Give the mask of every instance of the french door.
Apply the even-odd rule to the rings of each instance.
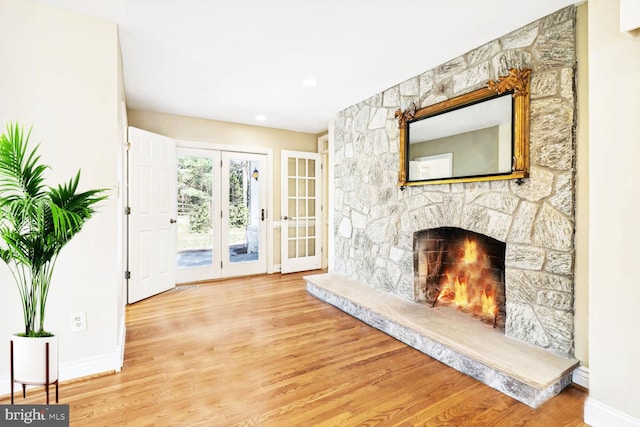
[[[282,168],[281,175],[281,211],[282,215],[281,230],[281,273],[287,273],[316,269],[321,267],[322,263],[322,232],[321,161],[320,154],[316,153],[282,150],[281,155]]]
[[[222,192],[224,196],[222,200],[221,226],[224,231],[221,238],[222,252],[222,277],[228,277],[252,274],[266,273],[266,212],[266,178],[267,174],[266,165],[266,155],[260,155],[248,153],[222,152]]]
[[[215,212],[219,211],[221,194],[220,183],[220,152],[198,149],[189,149],[178,147],[176,151],[177,177],[177,261],[176,282],[181,283],[221,277],[220,253],[221,247],[215,242],[220,242],[221,236],[221,230],[219,218],[215,218]]]
[[[177,211],[177,282],[181,283],[227,277],[262,273],[266,273],[266,184],[267,168],[266,155],[186,148],[177,148]]]

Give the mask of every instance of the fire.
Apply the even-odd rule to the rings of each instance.
[[[495,302],[493,296],[489,295],[486,294],[486,290],[483,290],[483,295],[482,293],[481,299],[482,313],[487,314],[495,314],[496,308]]]
[[[466,239],[459,247],[457,253],[457,260],[445,271],[445,275],[441,283],[441,289],[438,300],[458,307],[473,314],[494,320],[498,310],[495,298],[496,284],[491,273],[491,267],[489,258],[479,246],[475,240]]]
[[[464,251],[462,259],[462,262],[469,265],[476,264],[478,263],[479,254],[478,253],[477,242],[466,239],[464,246]]]
[[[467,288],[465,282],[460,282],[456,276],[454,283],[454,294],[453,302],[460,307],[467,308],[469,304],[469,297],[467,293]]]

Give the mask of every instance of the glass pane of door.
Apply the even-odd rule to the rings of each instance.
[[[289,167],[289,173],[298,179],[289,178],[290,185],[288,193],[289,216],[291,217],[288,223],[289,244],[288,245],[292,250],[287,253],[288,258],[293,259],[301,258],[311,256],[315,256],[315,219],[317,215],[315,207],[315,197],[316,179],[315,175],[316,159],[299,158],[297,162],[297,168],[293,167]]]
[[[282,217],[281,240],[281,273],[287,273],[297,271],[309,270],[320,267],[321,257],[320,240],[318,235],[321,206],[319,201],[320,187],[320,158],[317,153],[301,152],[282,150],[282,164],[287,166],[282,171],[281,180],[283,189],[281,211]]]
[[[258,260],[260,244],[260,222],[264,221],[260,201],[259,181],[260,175],[260,161],[247,160],[229,159],[229,210],[228,214],[229,222],[228,231],[229,235],[228,260],[231,264]]]
[[[212,211],[213,169],[213,161],[211,157],[204,157],[192,155],[177,155],[177,180],[178,184],[177,195],[177,268],[187,268],[209,266],[213,263],[213,234]]]

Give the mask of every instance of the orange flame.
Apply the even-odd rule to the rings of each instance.
[[[481,310],[482,314],[496,316],[498,309],[493,295],[487,295],[486,290],[487,289],[483,289],[483,292],[481,298]]]
[[[479,258],[477,243],[476,241],[471,241],[467,239],[464,246],[464,252],[462,257],[462,261],[466,264],[474,264],[478,263],[478,256]]]
[[[469,308],[469,296],[467,293],[467,287],[464,281],[460,282],[459,278],[457,276],[454,281],[454,296],[452,302],[460,307],[465,308]]]
[[[458,258],[445,272],[445,276],[441,283],[441,290],[438,300],[458,307],[473,314],[486,317],[494,318],[499,310],[495,301],[496,285],[491,274],[489,258],[479,246],[475,240],[466,239],[457,252]]]

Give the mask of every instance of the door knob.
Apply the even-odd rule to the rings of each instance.
[[[173,218],[172,218],[171,217],[170,222],[172,224],[177,222],[177,220]]]

